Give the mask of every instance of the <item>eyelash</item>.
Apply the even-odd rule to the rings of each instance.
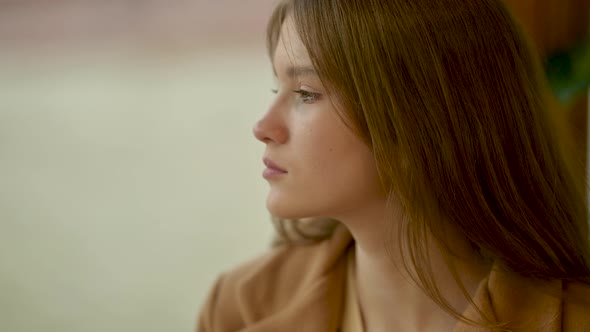
[[[311,92],[306,90],[298,89],[299,90],[295,90],[292,92],[299,94],[303,102],[307,104],[310,104],[318,100],[321,95],[318,93]],[[279,90],[275,89],[270,90],[275,94],[277,94]],[[310,98],[311,100],[307,99]]]
[[[305,90],[300,89],[298,90],[292,91],[300,95],[303,102],[307,104],[313,103],[319,99],[320,95],[319,93],[316,93]],[[308,100],[309,97],[312,100]]]

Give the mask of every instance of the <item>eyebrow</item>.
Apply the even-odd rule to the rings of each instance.
[[[317,74],[314,68],[309,66],[289,66],[287,70],[287,75],[292,78],[294,77],[307,76],[313,75],[317,76]]]

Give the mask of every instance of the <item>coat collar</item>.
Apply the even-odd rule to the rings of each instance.
[[[322,332],[337,332],[341,325],[346,283],[347,252],[355,243],[345,226],[338,226],[331,238],[315,245],[297,247],[287,246],[280,248],[261,268],[248,275],[244,275],[238,287],[237,305],[247,327],[241,332],[274,332],[289,327],[295,327],[297,331]],[[473,299],[475,304],[484,315],[493,321],[505,322],[507,330],[515,332],[535,331],[542,332],[573,331],[590,331],[590,320],[584,317],[590,314],[587,308],[583,309],[577,308],[570,310],[569,320],[564,319],[562,300],[550,294],[560,294],[562,287],[561,281],[549,282],[533,281],[510,272],[495,264],[492,268],[490,274],[480,283]],[[490,330],[475,327],[460,321],[452,332],[481,332]],[[472,305],[464,313],[465,317],[478,321],[482,320],[477,308]],[[564,326],[575,326],[571,330]],[[290,284],[285,285],[284,280],[288,280]]]
[[[340,328],[345,292],[346,264],[346,253],[354,243],[350,234],[344,226],[338,226],[331,238],[314,245],[302,246],[294,250],[288,246],[279,249],[277,253],[281,260],[288,260],[290,264],[268,264],[254,274],[246,277],[238,288],[238,304],[247,326],[242,332],[275,332],[285,327],[295,327],[297,331],[335,332]],[[289,280],[292,284],[275,288],[271,285],[282,285],[281,280]]]
[[[477,308],[490,320],[505,323],[507,330],[514,332],[547,332],[562,331],[562,302],[557,296],[561,291],[561,281],[548,282],[531,280],[508,271],[498,264],[494,264],[489,275],[479,285],[473,300],[476,307],[471,304],[463,314],[467,318],[477,321],[483,321]],[[478,328],[460,321],[453,332],[478,332],[489,331],[489,329]]]

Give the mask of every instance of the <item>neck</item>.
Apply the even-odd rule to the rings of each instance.
[[[355,218],[344,218],[340,219],[351,231],[356,243],[356,276],[358,297],[366,331],[451,331],[458,321],[438,305],[412,280],[412,275],[416,276],[417,269],[407,271],[402,263],[412,261],[399,250],[397,226],[401,220],[401,215],[384,209],[378,215],[373,208],[371,214],[359,215]],[[453,243],[452,256],[441,251],[430,238],[432,245],[428,246],[427,253],[435,282],[439,289],[440,294],[455,311],[462,312],[470,305],[461,288],[456,282],[445,261],[445,256],[452,263],[462,284],[471,297],[475,294],[478,285],[488,272],[488,267],[481,263],[479,259],[459,236],[455,235],[447,239],[447,243]],[[382,230],[392,230],[386,233]]]

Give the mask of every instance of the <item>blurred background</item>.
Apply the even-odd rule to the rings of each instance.
[[[197,312],[215,277],[222,271],[252,257],[269,246],[272,230],[265,208],[266,181],[261,178],[263,145],[255,140],[250,129],[271,100],[272,76],[264,45],[264,28],[274,0],[207,0],[50,0],[0,0],[0,332],[46,331],[73,332],[112,331],[194,331]]]
[[[276,0],[0,0],[0,331],[92,332],[97,331],[194,331],[198,311],[215,277],[221,272],[264,251],[269,245],[273,231],[264,205],[267,183],[261,178],[263,145],[254,140],[250,129],[271,100],[272,76],[264,45],[264,28]],[[543,56],[567,51],[588,33],[588,2],[584,0],[507,0],[523,21]],[[586,154],[587,95],[581,93],[567,101],[569,117],[582,154]]]

